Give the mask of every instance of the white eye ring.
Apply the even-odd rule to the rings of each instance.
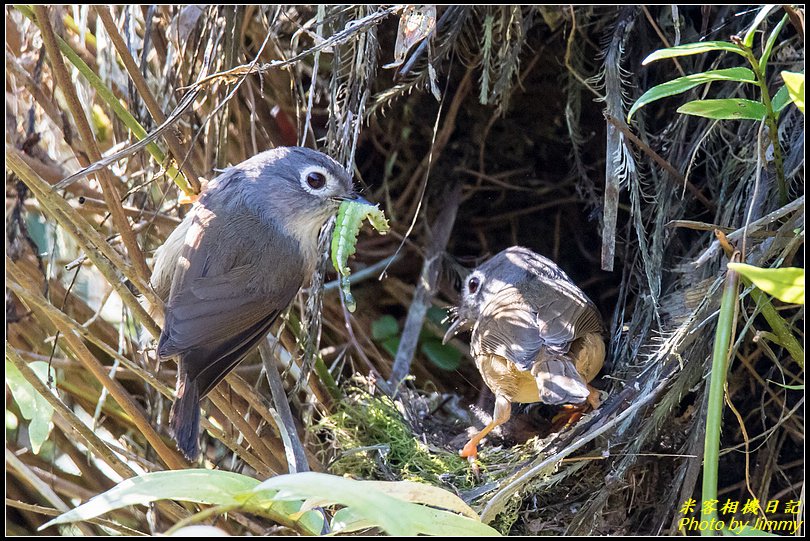
[[[471,276],[467,282],[467,286],[469,293],[474,295],[478,290],[480,286],[480,279],[476,276]]]
[[[320,195],[326,190],[331,188],[334,184],[334,179],[330,173],[320,166],[313,166],[305,169],[301,172],[300,183],[304,190],[313,195]]]

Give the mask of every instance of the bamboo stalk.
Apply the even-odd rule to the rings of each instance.
[[[54,421],[65,433],[82,442],[102,460],[108,464],[112,470],[126,479],[137,474],[124,462],[88,427],[83,423],[80,418],[56,396],[47,387],[36,375],[15,350],[7,345],[5,353],[7,359],[15,366],[38,393],[43,396],[54,409],[57,415],[65,420],[64,424],[57,419]]]
[[[238,410],[236,405],[232,403],[228,400],[227,392],[219,386],[210,393],[209,397],[216,407],[220,409],[225,415],[228,420],[238,429],[265,466],[261,473],[265,475],[275,475],[285,471],[284,463],[278,460],[244,417],[245,412]]]
[[[729,268],[727,272],[713,350],[705,430],[702,492],[701,521],[717,521],[718,514],[716,508],[705,503],[717,500],[717,488],[719,465],[719,451],[726,378],[730,356],[729,347],[733,340],[739,280],[739,274]],[[700,531],[702,535],[714,535],[714,530],[709,528]],[[739,252],[735,252],[731,261],[739,261]]]
[[[7,448],[5,449],[6,468],[16,473],[21,480],[30,486],[46,499],[48,502],[61,512],[65,512],[69,510],[67,506],[49,485],[42,480],[25,464]],[[96,532],[83,523],[77,523],[76,526],[81,530],[84,535],[94,536]]]
[[[67,329],[72,333],[95,345],[106,354],[119,361],[127,368],[166,397],[171,397],[173,394],[170,387],[166,385],[153,375],[107,344],[102,339],[58,309],[49,302],[43,296],[31,295],[28,300],[29,307],[39,311],[49,319],[60,330]],[[22,271],[16,263],[7,260],[5,265],[14,267],[19,285],[30,291],[37,291],[37,285],[30,280]]]

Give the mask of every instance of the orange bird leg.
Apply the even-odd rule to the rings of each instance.
[[[460,452],[461,456],[467,458],[471,461],[477,459],[477,446],[484,437],[495,428],[503,424],[508,421],[511,415],[511,402],[501,395],[497,395],[492,420],[486,427],[471,438]]]

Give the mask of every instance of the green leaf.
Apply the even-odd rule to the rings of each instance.
[[[655,51],[645,58],[641,65],[645,65],[658,60],[692,55],[713,51],[722,51],[733,52],[737,54],[744,55],[743,51],[739,46],[729,42],[721,41],[709,41],[686,44],[674,47],[662,49]]]
[[[798,73],[783,71],[781,74],[788,92],[792,101],[803,114],[805,113],[804,90],[805,92],[804,85],[805,75],[802,73]]]
[[[676,112],[714,119],[735,120],[744,119],[757,120],[761,120],[766,114],[765,106],[759,102],[751,100],[734,98],[728,99],[719,99],[697,100],[689,102],[681,106]]]
[[[745,36],[743,42],[746,47],[752,48],[756,30],[762,22],[766,19],[768,15],[777,5],[765,5],[760,10],[756,16]]]
[[[371,327],[372,338],[377,341],[383,341],[399,334],[399,326],[397,321],[392,315],[385,315],[372,322]]]
[[[18,406],[23,417],[29,421],[28,434],[32,450],[35,454],[39,453],[42,445],[48,438],[52,427],[51,422],[54,410],[44,397],[40,395],[11,362],[6,358],[5,368],[6,372],[6,382],[10,389],[13,397]],[[41,361],[29,363],[29,366],[43,382],[47,382],[48,372],[48,363]]]
[[[763,53],[759,61],[760,72],[765,74],[768,62],[777,38],[789,17],[786,13],[776,26],[769,37],[764,48]]]
[[[478,521],[478,516],[474,510],[462,500],[454,494],[437,486],[411,481],[399,481],[395,482],[385,481],[372,481],[365,481],[365,483],[390,496],[409,502],[422,504],[455,512]]]
[[[395,357],[398,349],[399,348],[400,338],[399,336],[395,336],[387,339],[381,342],[383,349],[389,353],[393,357]]]
[[[709,71],[681,77],[652,87],[637,100],[630,110],[627,118],[628,122],[636,111],[647,104],[666,97],[682,93],[702,84],[714,81],[728,81],[748,83],[756,83],[755,75],[749,68],[738,67],[733,68]]]
[[[306,507],[340,504],[351,509],[339,516],[341,527],[349,529],[373,526],[378,527],[391,535],[406,536],[427,535],[450,536],[498,536],[498,532],[476,519],[433,507],[437,506],[459,510],[467,506],[456,496],[437,487],[410,482],[389,482],[359,481],[333,475],[311,472],[275,476],[255,487],[254,492],[267,490],[277,491],[274,500],[306,500]],[[437,491],[443,492],[443,500],[436,500]],[[424,502],[432,506],[423,505],[414,502]],[[386,485],[386,489],[381,489],[380,484]]]
[[[428,338],[423,341],[420,349],[431,362],[438,367],[444,370],[450,371],[455,370],[459,367],[462,355],[461,352],[454,347],[442,344],[441,339],[435,338]]]
[[[220,470],[190,469],[148,473],[125,480],[106,492],[95,497],[76,508],[61,515],[40,527],[40,531],[52,525],[91,519],[114,510],[131,505],[146,505],[153,502],[166,499],[218,506],[223,506],[223,512],[236,508],[271,518],[289,525],[294,524],[306,533],[317,535],[322,531],[323,517],[318,511],[302,512],[301,502],[273,501],[275,493],[270,491],[254,492],[260,481],[248,476]]]
[[[779,113],[783,109],[791,102],[790,96],[786,85],[782,85],[773,97],[771,101],[772,101],[772,107],[775,113]]]
[[[446,320],[448,316],[447,310],[434,306],[429,307],[426,315],[427,319],[428,319],[437,325],[442,326],[443,324],[442,322]]]
[[[93,498],[78,507],[63,514],[41,526],[40,530],[52,525],[91,519],[106,513],[126,506],[139,504],[144,505],[157,501],[167,499],[214,505],[235,505],[243,503],[235,495],[252,490],[259,484],[258,480],[240,474],[218,470],[190,469],[153,472],[126,479],[108,491]]]
[[[787,303],[796,304],[804,304],[805,278],[805,272],[803,268],[786,267],[782,268],[762,268],[741,263],[728,263],[728,268],[737,272],[749,279],[761,290]]]

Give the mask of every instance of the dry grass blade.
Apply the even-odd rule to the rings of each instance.
[[[64,63],[56,41],[56,37],[48,17],[47,7],[42,6],[35,6],[35,11],[49,59],[59,86],[67,99],[68,105],[81,138],[87,156],[92,162],[101,159],[101,154],[97,146],[94,135],[86,119],[86,114],[82,106]],[[106,170],[101,170],[98,175],[106,202],[111,212],[113,221],[126,247],[136,273],[144,282],[150,274],[141,250],[128,220],[122,210],[120,200],[120,195],[109,174]]]

